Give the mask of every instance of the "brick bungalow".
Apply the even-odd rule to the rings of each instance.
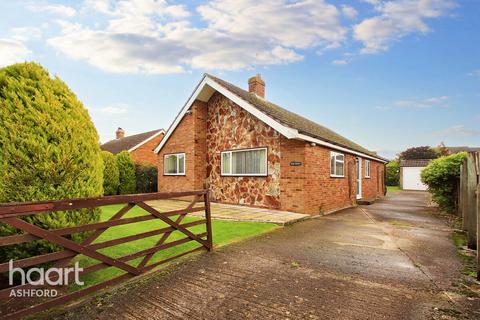
[[[116,154],[125,150],[129,152],[136,163],[148,163],[153,165],[157,165],[157,157],[154,151],[155,147],[159,144],[165,134],[164,129],[159,129],[125,137],[125,131],[121,128],[116,129],[116,138],[101,145],[101,149]]]
[[[354,205],[358,199],[375,199],[383,196],[385,191],[384,180],[385,164],[387,160],[332,131],[316,123],[265,100],[265,84],[259,75],[249,79],[247,91],[206,73],[154,151],[158,154],[158,191],[177,191],[203,188],[205,183],[211,190],[212,201],[270,208],[316,215],[323,214]]]

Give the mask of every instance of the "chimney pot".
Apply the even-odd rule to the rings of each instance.
[[[119,139],[124,138],[125,134],[125,131],[120,127],[116,130],[115,134],[116,132],[116,139]]]
[[[257,74],[256,76],[249,78],[248,82],[249,90],[250,93],[253,93],[263,98],[265,97],[265,83],[262,78],[260,74]]]

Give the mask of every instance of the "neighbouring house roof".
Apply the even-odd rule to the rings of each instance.
[[[400,167],[426,167],[432,159],[413,159],[409,160],[401,160],[400,163]]]
[[[480,152],[480,147],[472,147],[462,146],[458,146],[456,147],[446,147],[451,154],[453,154],[463,152]]]
[[[117,139],[114,139],[105,143],[101,145],[101,149],[110,152],[114,154],[120,153],[122,151],[126,150],[129,152],[131,152],[152,139],[163,133],[165,133],[165,129],[159,129],[146,132],[125,137]]]
[[[289,139],[297,139],[304,140],[327,146],[331,148],[352,153],[384,162],[388,162],[388,160],[340,135],[329,129],[299,115],[289,111],[254,94],[223,80],[206,73],[194,92],[168,130],[164,138],[155,150],[158,153],[166,142],[196,98],[206,102],[216,90],[276,130]]]

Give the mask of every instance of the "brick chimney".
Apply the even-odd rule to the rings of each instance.
[[[125,134],[125,131],[121,128],[120,127],[116,130],[115,134],[116,132],[116,139],[119,139],[124,138]]]
[[[256,76],[249,78],[248,82],[249,90],[250,93],[253,93],[260,97],[264,98],[265,96],[265,83],[262,79],[260,74],[257,74]]]

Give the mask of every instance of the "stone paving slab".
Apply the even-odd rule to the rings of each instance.
[[[211,203],[211,214],[213,219],[226,220],[241,221],[264,222],[273,223],[281,225],[287,225],[310,218],[310,215],[285,211],[267,209],[216,203]],[[185,209],[189,202],[180,200],[156,200],[148,202],[151,206],[160,211],[168,211]],[[204,217],[204,212],[195,212],[188,215],[193,216]],[[195,207],[203,206],[203,202],[198,202]]]

